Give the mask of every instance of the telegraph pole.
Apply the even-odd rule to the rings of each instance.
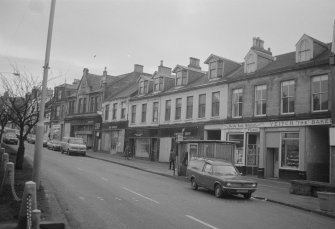
[[[51,0],[51,4],[49,22],[47,40],[45,59],[45,63],[43,67],[43,71],[42,92],[40,104],[39,119],[37,126],[37,131],[36,138],[34,155],[33,170],[33,180],[36,184],[36,188],[39,189],[40,185],[40,180],[41,160],[43,147],[44,131],[44,118],[45,106],[46,94],[48,75],[49,63],[51,43],[53,25],[55,8],[56,0]]]

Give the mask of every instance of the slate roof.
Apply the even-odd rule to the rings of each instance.
[[[88,73],[86,77],[87,81],[87,85],[89,86],[90,90],[90,91],[94,91],[99,89],[101,86],[101,82],[102,76],[89,73]]]
[[[136,92],[138,87],[138,82],[137,82],[140,76],[144,76],[151,77],[151,74],[145,73],[136,72],[132,72],[130,73],[125,74],[117,76],[116,75],[116,80],[109,82],[106,86],[105,94],[105,98],[104,101],[108,101],[113,100],[119,98],[124,98],[129,96]]]

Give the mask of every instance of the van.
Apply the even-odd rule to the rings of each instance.
[[[84,156],[86,156],[86,152],[87,148],[82,138],[68,137],[63,137],[61,144],[61,154],[66,153],[69,155],[78,154]]]

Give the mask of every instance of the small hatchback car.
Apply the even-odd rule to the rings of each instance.
[[[192,188],[196,190],[199,187],[203,187],[213,191],[216,197],[219,198],[225,195],[230,194],[228,195],[242,194],[245,199],[250,199],[252,193],[256,191],[257,187],[257,182],[249,179],[245,179],[231,163],[222,160],[216,159],[194,159],[189,162],[186,173],[187,178],[190,180]]]

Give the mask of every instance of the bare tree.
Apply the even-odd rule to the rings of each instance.
[[[0,104],[0,144],[1,142],[2,136],[4,132],[5,127],[7,124],[9,120],[9,118],[7,114],[7,111],[3,103],[6,99],[6,94],[2,96],[1,95]]]
[[[16,71],[16,76],[7,77],[0,73],[0,84],[7,95],[0,98],[7,115],[8,119],[16,125],[19,130],[19,146],[16,158],[15,169],[22,169],[24,157],[25,148],[24,141],[33,128],[37,124],[39,117],[38,113],[39,111],[39,100],[38,94],[40,90],[41,84],[31,75],[26,73],[22,74]]]

